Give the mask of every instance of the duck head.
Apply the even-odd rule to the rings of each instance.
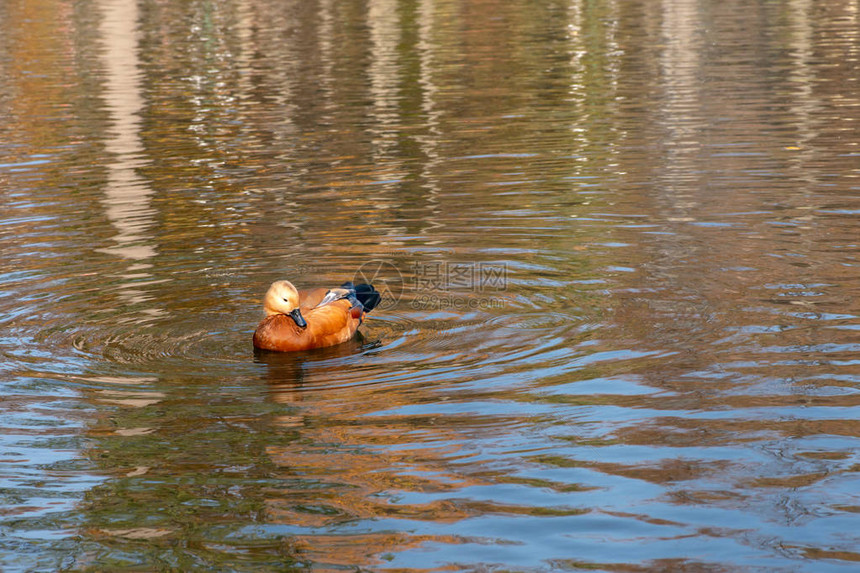
[[[264,309],[267,315],[283,314],[288,316],[301,328],[305,328],[307,324],[300,311],[299,306],[299,294],[296,288],[288,281],[284,280],[280,280],[273,283],[268,290],[264,298]]]

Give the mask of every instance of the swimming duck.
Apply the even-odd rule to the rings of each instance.
[[[287,280],[278,280],[271,285],[264,298],[263,304],[266,316],[259,324],[253,336],[253,346],[258,349],[285,352],[305,350],[330,346],[344,342],[353,337],[364,318],[381,300],[380,294],[369,284],[354,285],[350,281],[337,288],[317,288],[299,291]]]

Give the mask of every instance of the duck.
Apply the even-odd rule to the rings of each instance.
[[[253,336],[253,346],[260,351],[291,352],[309,350],[337,345],[353,338],[366,315],[380,303],[381,296],[372,285],[347,282],[336,288],[322,287],[299,291],[289,280],[278,280],[271,284],[264,297],[263,306],[266,315],[258,325]]]

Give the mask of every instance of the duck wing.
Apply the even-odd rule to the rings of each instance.
[[[306,312],[308,325],[306,336],[312,339],[312,347],[325,346],[345,341],[353,336],[361,321],[360,316],[356,317],[352,311],[353,305],[347,300],[342,299],[329,302],[322,306],[318,306]]]
[[[322,287],[304,290],[300,290],[299,293],[300,308],[304,311],[318,306],[325,296],[329,291],[329,289]]]

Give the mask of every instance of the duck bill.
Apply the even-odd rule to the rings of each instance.
[[[301,328],[306,328],[307,324],[299,309],[297,308],[290,312],[288,316],[295,322],[297,326]]]

